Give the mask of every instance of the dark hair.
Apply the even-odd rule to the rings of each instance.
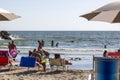
[[[107,50],[105,50],[103,54],[104,57],[108,56],[107,55],[106,56]]]
[[[55,54],[55,59],[60,58],[60,54]]]
[[[35,49],[32,51],[35,52],[37,50]]]

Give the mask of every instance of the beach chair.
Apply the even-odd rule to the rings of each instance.
[[[52,69],[56,67],[57,67],[57,69],[61,67],[64,69],[62,70],[67,70],[68,69],[68,65],[66,64],[64,59],[58,60],[60,59],[49,59],[49,63],[51,68]]]
[[[34,57],[21,57],[20,66],[21,67],[28,67],[28,71],[30,67],[31,68],[38,67],[38,71],[40,67],[40,65],[37,61],[36,63],[36,58]]]
[[[0,66],[5,66],[9,64],[9,59],[6,57],[4,57],[0,56]]]
[[[95,80],[120,80],[119,71],[119,63],[120,59],[115,58],[101,57],[94,57],[94,68],[96,68],[92,70],[95,70],[95,74],[94,77],[95,75]]]
[[[0,50],[0,67],[7,66],[8,66],[11,71],[11,68],[19,64],[19,63],[14,61],[12,58],[11,56],[10,58],[8,51],[6,50]]]
[[[3,57],[9,57],[8,50],[0,50],[0,56]]]
[[[107,55],[107,57],[118,58],[120,58],[120,52],[108,52]]]
[[[0,50],[0,56],[4,57],[8,57],[10,60],[14,60],[14,59],[11,54],[10,54],[8,50]]]

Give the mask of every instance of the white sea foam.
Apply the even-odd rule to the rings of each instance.
[[[11,39],[12,40],[23,40],[25,39],[17,36],[11,35],[9,36]],[[4,40],[6,39],[2,39],[0,36],[0,40]]]
[[[52,54],[58,53],[61,54],[74,55],[95,55],[93,54],[98,55],[99,55],[103,54],[104,50],[108,50],[106,51],[111,52],[117,51],[117,49],[103,49],[102,48],[100,49],[101,48],[97,49],[90,48],[92,49],[88,48],[90,49],[86,48],[87,49],[83,48],[54,48],[48,47],[44,47],[42,48]],[[35,48],[37,47],[27,46],[17,46],[18,50],[20,50],[21,53],[28,53],[30,49],[32,52],[34,48]],[[5,49],[5,46],[1,46],[4,47]]]
[[[44,49],[51,52],[59,52],[57,51],[62,52],[103,52],[104,50],[111,51],[115,51],[119,49],[117,48],[105,48],[107,49],[103,48],[64,48],[50,47],[43,47],[43,49]],[[32,50],[37,47],[31,46],[17,46],[18,49],[25,50]],[[8,43],[4,43],[5,45],[0,46],[2,48],[7,48],[6,44]]]
[[[13,35],[8,36],[13,40],[20,40],[25,38],[20,38],[19,36]]]

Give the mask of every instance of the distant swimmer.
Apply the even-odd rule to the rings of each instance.
[[[59,43],[58,41],[56,44],[56,47],[58,47]]]
[[[104,48],[107,48],[107,45],[104,45]]]
[[[74,41],[69,41],[72,43],[74,43]]]

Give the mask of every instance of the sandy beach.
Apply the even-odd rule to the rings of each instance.
[[[88,75],[89,75],[91,71],[89,70],[66,70],[68,71],[58,70],[54,69],[54,70],[49,69],[48,68],[46,72],[42,72],[42,69],[38,70],[35,66],[35,68],[30,68],[28,71],[28,68],[22,67],[18,67],[11,69],[13,70],[8,70],[8,68],[6,67],[3,68],[2,66],[0,73],[0,80],[88,80]]]

